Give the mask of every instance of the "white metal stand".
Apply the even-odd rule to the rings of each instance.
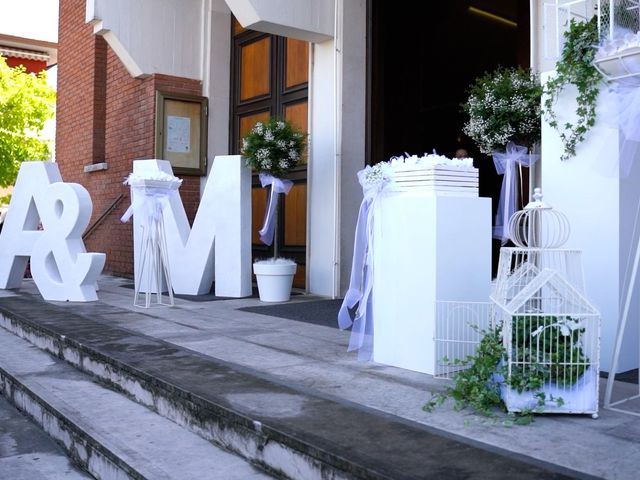
[[[143,230],[141,246],[141,264],[135,284],[134,306],[145,308],[151,307],[153,293],[156,294],[156,305],[174,306],[174,300],[170,272],[166,238],[162,213],[158,215],[149,217],[147,224],[149,228]],[[143,302],[139,300],[141,281],[146,275],[146,289]],[[163,286],[163,279],[167,287],[169,303],[164,303],[162,298]]]

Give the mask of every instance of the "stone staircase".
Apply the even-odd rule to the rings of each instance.
[[[547,465],[535,465],[516,457],[482,448],[454,436],[368,408],[282,382],[249,369],[229,363],[105,322],[104,318],[113,315],[145,315],[102,304],[69,306],[46,303],[36,296],[21,294],[0,299],[0,392],[66,447],[71,457],[97,478],[212,478],[229,479],[274,477],[294,479],[355,479],[492,478],[538,479],[570,478],[573,472],[560,472]]]

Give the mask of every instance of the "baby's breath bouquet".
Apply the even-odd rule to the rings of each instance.
[[[541,99],[542,89],[538,76],[531,71],[520,68],[501,68],[476,79],[469,92],[469,98],[463,106],[464,111],[470,116],[463,128],[464,133],[474,140],[482,153],[489,154],[499,150],[504,150],[508,142],[513,142],[530,148],[535,143],[539,142],[541,133]]]
[[[246,158],[246,164],[259,172],[268,174],[278,178],[285,176],[290,170],[298,164],[306,144],[306,134],[297,130],[290,122],[271,117],[267,122],[257,122],[242,141],[242,153]]]

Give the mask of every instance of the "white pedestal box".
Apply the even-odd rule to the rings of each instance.
[[[585,140],[578,146],[576,156],[564,161],[560,161],[563,145],[556,131],[544,121],[542,127],[542,186],[546,201],[566,214],[571,224],[571,234],[565,248],[582,250],[586,290],[586,295],[599,310],[602,318],[602,370],[610,371],[618,323],[622,313],[638,234],[638,218],[640,205],[640,150],[635,142],[625,142],[622,131],[606,123],[601,114]],[[638,368],[638,343],[640,288],[636,287],[633,294],[628,329],[625,334],[617,373]],[[574,89],[569,88],[558,100],[556,108],[561,118],[571,121],[576,105]],[[620,172],[619,163],[630,153],[633,161],[629,172]],[[603,111],[607,97],[601,93],[597,111]],[[543,73],[542,78],[545,82],[552,73]]]
[[[488,302],[491,278],[491,198],[438,196],[431,192],[391,192],[382,193],[375,208],[372,310],[374,329],[373,361],[429,374],[436,375],[436,301]]]

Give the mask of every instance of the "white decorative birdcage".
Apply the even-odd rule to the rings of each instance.
[[[545,0],[543,7],[543,49],[545,58],[551,60],[555,60],[560,56],[564,42],[564,34],[569,28],[571,20],[580,21],[586,21],[592,18],[598,12],[596,0]]]
[[[491,293],[491,298],[497,305],[506,305],[544,269],[556,271],[571,285],[584,295],[584,277],[580,251],[560,248],[568,239],[570,231],[569,222],[565,215],[545,203],[540,189],[535,187],[532,201],[522,210],[514,213],[509,222],[509,235],[517,247],[503,247],[500,252],[498,274]]]
[[[608,80],[615,80],[640,75],[640,0],[598,0],[597,7],[598,25],[601,42],[594,63],[596,67]]]
[[[501,330],[507,358],[500,372],[505,381],[502,387],[503,399],[509,411],[518,412],[531,410],[546,413],[578,413],[598,415],[598,389],[600,314],[585,297],[584,279],[580,251],[560,248],[568,238],[569,226],[566,217],[543,202],[541,192],[536,188],[533,201],[522,211],[514,213],[510,221],[510,235],[519,246],[501,249],[498,274],[491,296],[496,308],[496,324]]]
[[[598,405],[600,338],[600,314],[586,298],[580,250],[561,248],[568,238],[570,229],[567,218],[543,202],[540,190],[535,188],[534,199],[523,211],[515,212],[510,221],[510,237],[516,240],[516,247],[501,248],[498,275],[493,285],[489,303],[465,302],[437,302],[435,342],[437,362],[436,376],[447,379],[467,367],[465,360],[475,354],[484,334],[491,328],[501,333],[505,350],[504,362],[496,366],[496,378],[502,381],[502,397],[508,410],[512,412],[569,413],[590,414],[597,418]]]
[[[543,268],[505,305],[497,305],[497,321],[501,328],[506,355],[506,364],[500,374],[504,376],[505,381],[502,386],[502,397],[509,412],[536,411],[543,413],[577,413],[597,415],[598,407],[599,325],[599,313],[578,290],[569,283],[564,276],[552,269]]]

